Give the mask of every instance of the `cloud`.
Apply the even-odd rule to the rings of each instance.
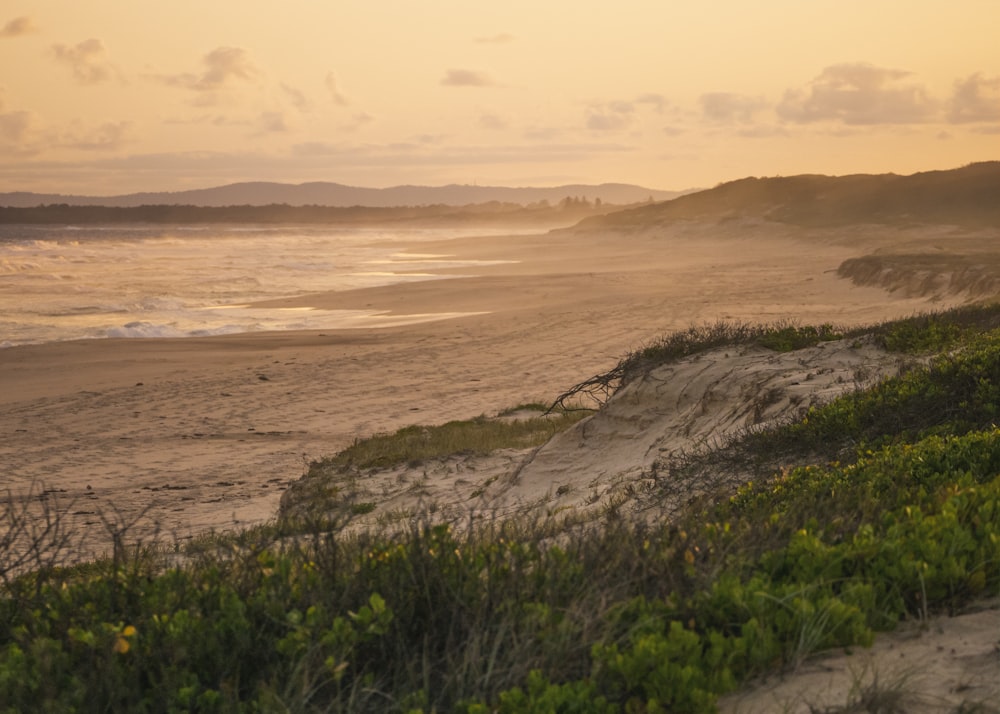
[[[160,75],[155,78],[169,86],[179,87],[198,92],[211,93],[226,89],[235,83],[253,81],[259,73],[252,63],[246,50],[236,47],[218,47],[205,55],[202,59],[203,71],[199,73],[185,73],[169,75]]]
[[[747,124],[753,122],[755,114],[767,105],[763,98],[727,92],[712,92],[703,94],[699,99],[702,109],[703,117],[711,122],[728,124],[733,123]]]
[[[923,122],[932,117],[937,107],[936,102],[930,98],[922,85],[902,83],[910,72],[878,67],[864,63],[834,65],[824,69],[807,89],[789,89],[776,109],[780,117],[791,122],[802,123],[837,121],[850,125],[902,124]]]
[[[342,123],[339,127],[340,130],[348,132],[356,131],[365,125],[375,121],[376,118],[366,112],[355,112],[348,122]]]
[[[608,143],[552,143],[497,146],[491,145],[442,145],[417,141],[384,145],[355,146],[322,142],[310,142],[294,146],[291,153],[293,158],[310,158],[318,162],[345,167],[440,166],[560,162],[587,160],[597,154],[622,153],[633,151],[634,147]]]
[[[667,103],[667,101],[663,95],[656,93],[646,93],[639,96],[635,99],[635,104],[643,104],[652,106],[658,113],[662,113]]]
[[[305,94],[296,88],[282,82],[280,86],[282,91],[289,100],[294,108],[301,112],[308,112],[311,108],[311,104]]]
[[[617,131],[629,128],[633,121],[635,109],[633,102],[623,101],[613,101],[600,104],[591,105],[587,111],[586,128],[592,131]]]
[[[255,135],[259,136],[264,134],[281,133],[285,133],[291,130],[283,112],[264,112],[259,115],[258,124],[259,130]]]
[[[656,93],[643,93],[631,100],[616,100],[590,103],[586,110],[586,129],[593,131],[620,131],[632,128],[640,118],[640,109],[649,108],[661,115],[669,107],[669,103],[663,95]]]
[[[502,130],[508,128],[508,122],[501,116],[494,114],[484,114],[479,117],[479,122],[480,127],[490,130]]]
[[[512,35],[507,33],[501,33],[488,36],[483,36],[475,38],[475,43],[486,44],[504,44],[512,42],[516,38]]]
[[[636,147],[608,142],[572,143],[530,143],[501,146],[479,145],[423,146],[419,144],[387,145],[332,143],[297,144],[289,153],[262,152],[250,146],[243,152],[194,151],[173,153],[108,155],[95,152],[78,160],[43,161],[25,158],[0,162],[0,182],[30,190],[56,184],[65,192],[93,193],[102,185],[100,192],[124,193],[141,177],[155,176],[159,185],[175,190],[179,187],[231,183],[252,176],[259,180],[329,180],[331,172],[356,182],[361,175],[379,182],[390,180],[403,182],[426,176],[437,169],[483,172],[491,166],[509,166],[521,171],[523,166],[551,164],[559,170],[567,162],[587,161],[601,155],[624,155],[636,151]]]
[[[195,117],[170,117],[163,120],[163,124],[174,125],[207,125],[231,127],[238,126],[251,126],[254,121],[243,118],[234,118],[221,114],[202,114]]]
[[[495,82],[487,75],[483,73],[470,70],[460,69],[449,69],[440,83],[445,86],[462,87],[484,87],[497,86]]]
[[[107,122],[96,128],[79,133],[73,132],[60,140],[59,145],[63,147],[86,151],[114,151],[120,149],[125,143],[130,125],[126,120],[121,122]]]
[[[35,116],[32,112],[23,110],[8,110],[4,101],[2,88],[0,88],[0,156],[11,157],[30,157],[40,153],[44,147],[45,143],[41,134],[36,128]]]
[[[30,17],[25,16],[21,16],[7,22],[0,30],[0,38],[9,38],[18,37],[39,32],[38,29],[34,24]]]
[[[328,91],[334,103],[341,106],[345,106],[349,104],[347,99],[339,90],[336,78],[333,72],[328,72],[325,78],[325,83]]]
[[[28,111],[14,111],[6,112],[0,111],[0,154],[9,154],[22,155],[35,153],[36,149],[32,148],[29,143],[29,134],[31,129],[32,117]]]
[[[562,130],[555,127],[547,126],[540,127],[536,126],[527,129],[523,134],[524,138],[533,141],[541,141],[550,142],[556,140],[563,134]]]
[[[963,80],[957,81],[949,103],[948,120],[953,123],[992,122],[1000,121],[1000,77],[985,78],[980,73],[976,73]]]
[[[85,126],[80,122],[75,122],[64,130],[37,127],[33,115],[27,111],[0,112],[0,154],[19,156],[30,156],[38,154],[47,149],[55,148],[94,152],[111,152],[119,149],[126,144],[131,125],[128,121],[106,122],[98,126]]]
[[[90,38],[71,47],[63,44],[52,45],[51,51],[56,60],[70,67],[75,78],[83,84],[90,85],[109,80],[117,75],[117,71],[107,58],[107,52],[102,40],[95,38]]]

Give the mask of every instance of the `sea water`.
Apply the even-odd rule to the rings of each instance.
[[[310,330],[393,324],[373,311],[256,308],[253,302],[439,277],[427,271],[444,267],[474,267],[483,261],[460,261],[419,251],[420,242],[470,235],[470,231],[345,229],[325,227],[252,226],[96,227],[0,226],[0,347],[76,339],[202,336],[268,330]],[[432,316],[399,316],[394,324]]]

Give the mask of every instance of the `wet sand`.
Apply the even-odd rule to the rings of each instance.
[[[477,268],[477,275],[440,273],[447,278],[378,288],[313,295],[269,305],[338,309],[371,308],[385,312],[361,329],[290,333],[258,333],[210,338],[78,341],[0,350],[0,457],[4,465],[4,485],[15,493],[47,489],[44,501],[69,517],[76,533],[91,528],[87,549],[111,542],[101,519],[132,524],[131,534],[185,538],[200,532],[260,523],[274,516],[282,490],[305,471],[308,461],[336,452],[357,438],[415,423],[433,423],[491,413],[522,402],[547,401],[579,381],[611,367],[624,353],[665,332],[720,319],[849,324],[868,323],[961,302],[962,296],[932,303],[923,297],[902,297],[835,277],[840,262],[897,239],[878,232],[846,238],[771,226],[726,224],[629,235],[556,233],[525,236],[458,239],[419,247],[420,252],[510,262]],[[380,328],[380,323],[418,314],[422,320],[440,313],[467,313],[461,317]]]

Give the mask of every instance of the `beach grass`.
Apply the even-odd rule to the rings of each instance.
[[[468,420],[457,420],[434,426],[408,426],[389,434],[377,434],[364,439],[358,439],[350,446],[332,457],[319,460],[312,465],[311,471],[359,471],[376,468],[385,468],[401,464],[418,465],[424,461],[460,454],[487,454],[500,449],[525,449],[543,444],[555,434],[567,428],[586,416],[586,411],[564,411],[545,414],[546,407],[539,405],[522,405],[505,411],[497,418],[482,416]],[[538,416],[518,419],[501,418],[505,415],[524,411],[533,412]]]
[[[346,531],[327,521],[290,537],[279,528],[261,529],[184,560],[122,547],[106,560],[67,570],[44,558],[45,538],[29,542],[39,555],[27,571],[10,566],[22,552],[18,541],[0,541],[0,711],[27,711],[550,712],[713,712],[717,697],[762,672],[795,667],[816,650],[869,644],[877,632],[1000,593],[1000,431],[994,426],[1000,386],[1000,331],[984,312],[953,312],[882,325],[865,334],[907,350],[940,352],[925,365],[818,408],[763,443],[771,459],[788,463],[745,485],[696,502],[669,520],[629,519],[616,510],[597,523],[537,515],[508,518],[473,512],[462,527],[436,522],[431,513],[411,518],[402,532]],[[327,468],[364,469],[529,438],[516,429],[473,421],[463,426],[413,430],[324,461]],[[822,339],[834,330],[783,326],[776,339],[779,347]],[[743,328],[709,328],[705,341],[717,346],[727,330],[745,345]],[[699,343],[690,333],[663,353],[696,352]],[[532,434],[553,427],[551,417],[527,430]],[[482,443],[479,428],[495,434]]]

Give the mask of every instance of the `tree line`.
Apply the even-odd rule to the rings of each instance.
[[[183,205],[146,205],[134,207],[88,206],[64,204],[52,204],[33,207],[18,207],[0,206],[0,224],[82,224],[137,223],[170,224],[189,223],[383,223],[432,221],[439,222],[534,220],[554,220],[570,214],[584,216],[608,212],[622,207],[582,198],[568,197],[554,206],[544,202],[527,205],[498,201],[460,206],[436,205],[392,207],[375,207],[363,206],[341,207],[313,205],[295,206],[285,204],[228,206],[218,207]]]

